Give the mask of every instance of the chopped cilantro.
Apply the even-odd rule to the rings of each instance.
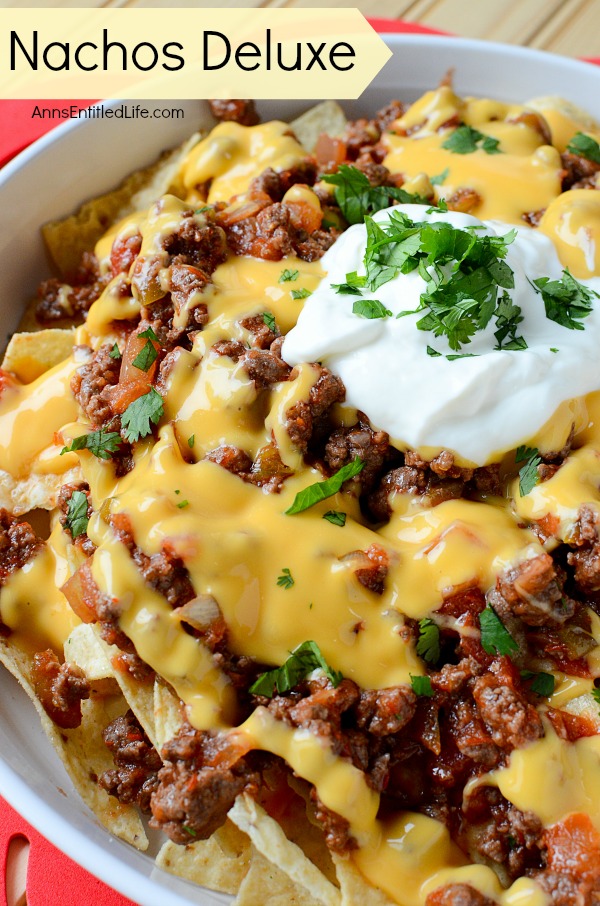
[[[181,509],[185,508],[190,505],[188,500],[183,500],[178,503],[177,504],[177,508]]]
[[[361,298],[353,303],[352,313],[367,319],[381,319],[392,315],[392,312],[383,305],[379,300],[371,299],[363,299]]]
[[[600,144],[593,138],[581,132],[577,132],[570,141],[566,149],[570,153],[583,157],[597,164],[600,164]]]
[[[299,271],[285,268],[282,272],[279,278],[278,283],[290,282],[297,279],[299,275]]]
[[[189,835],[193,837],[197,837],[198,835],[196,831],[192,828],[187,825],[182,825],[182,829]],[[199,213],[198,211],[195,213]]]
[[[152,328],[148,327],[147,329],[137,335],[140,336],[138,337],[152,340],[156,342],[160,342],[159,341],[158,337]]]
[[[287,590],[291,588],[295,583],[295,581],[292,576],[289,568],[282,568],[282,574],[277,579],[277,586],[281,587]]]
[[[520,673],[521,677],[526,680],[533,679],[530,687],[533,692],[543,697],[549,697],[553,694],[555,686],[555,678],[553,674],[542,672],[537,673],[529,670],[522,670]]]
[[[107,460],[111,459],[111,453],[117,451],[122,440],[118,432],[106,432],[101,429],[100,430],[81,435],[75,438],[69,446],[65,446],[61,451],[61,456],[65,453],[83,449],[87,449],[95,456],[100,459]]]
[[[154,344],[149,338],[147,340],[144,346],[133,360],[133,366],[145,372],[147,372],[151,366],[156,360],[158,354]]]
[[[600,688],[596,688],[592,689],[592,695],[594,699],[594,701],[598,704],[599,708],[599,714],[600,712]]]
[[[306,641],[294,649],[284,664],[280,667],[266,672],[260,675],[248,691],[254,694],[263,695],[270,698],[276,693],[283,694],[291,690],[316,669],[322,669],[334,687],[337,687],[343,678],[341,673],[332,669],[325,660],[316,642],[312,641]]]
[[[346,274],[346,282],[339,284],[331,284],[332,288],[335,289],[338,294],[361,295],[361,291],[366,285],[366,276],[359,276],[356,271]]]
[[[76,489],[69,500],[67,510],[65,526],[70,530],[73,540],[87,531],[88,521],[88,499],[86,494]]]
[[[519,471],[519,489],[521,497],[526,496],[539,481],[539,475],[537,469],[541,462],[541,458],[537,449],[528,447],[524,445],[518,448],[515,455],[515,459],[516,463],[525,462]]]
[[[432,665],[436,664],[440,656],[440,633],[439,628],[432,618],[424,618],[419,623],[419,637],[417,643],[417,654],[425,660],[428,664]]]
[[[431,357],[441,357],[442,354],[431,347],[431,346],[427,345],[426,350],[427,354]]]
[[[457,154],[467,154],[472,153],[478,150],[482,150],[488,154],[502,153],[499,147],[499,140],[484,134],[468,125],[463,124],[455,129],[448,139],[442,143],[442,148]]]
[[[507,655],[519,649],[517,644],[496,613],[489,603],[479,615],[479,620],[481,631],[481,645],[488,654]]]
[[[297,300],[301,300],[305,299],[311,295],[311,291],[305,288],[301,288],[297,290],[291,290],[291,295],[292,299]]]
[[[559,351],[559,349],[555,347],[550,347],[550,352],[554,353],[558,353]]]
[[[335,186],[335,199],[348,223],[353,224],[362,223],[366,216],[391,206],[393,202],[407,203],[428,204],[428,200],[399,188],[391,186],[372,186],[365,174],[357,168],[341,163],[336,173],[323,175],[321,179],[325,182]]]
[[[414,693],[418,696],[433,697],[435,693],[432,686],[430,676],[414,676],[410,673],[411,686]]]
[[[462,354],[450,354],[444,357],[449,361],[453,361],[466,358],[473,357],[477,357],[477,355],[470,353],[466,353]]]
[[[527,348],[527,344],[523,337],[515,335],[518,324],[524,320],[521,312],[521,308],[513,303],[508,293],[505,291],[501,297],[494,312],[497,329],[494,334],[497,342],[496,350],[519,350]]]
[[[437,213],[441,212],[446,214],[448,211],[448,206],[446,201],[444,198],[440,198],[436,203],[428,208],[426,212],[428,214]]]
[[[543,277],[530,281],[537,292],[541,293],[545,308],[546,317],[564,327],[570,329],[584,330],[584,325],[578,322],[588,316],[592,310],[593,298],[600,298],[598,293],[578,282],[566,267],[561,280],[552,281],[547,277]]]
[[[431,184],[435,186],[443,184],[447,178],[449,174],[449,168],[445,168],[442,172],[430,177]]]
[[[191,449],[194,447],[195,441],[195,434],[193,434],[188,438],[187,443],[189,448]]]
[[[276,320],[274,315],[268,311],[263,312],[263,321],[268,328],[272,332],[276,332]]]
[[[347,515],[345,512],[330,510],[324,514],[322,518],[334,525],[342,527],[345,526]]]
[[[116,342],[115,342],[109,354],[110,357],[115,360],[119,360],[121,358],[121,354],[118,346]]]
[[[365,465],[364,461],[357,457],[351,462],[342,467],[328,479],[310,485],[297,493],[292,505],[284,512],[289,515],[294,515],[307,509],[319,502],[332,496],[340,490],[345,481],[359,474]]]
[[[132,443],[151,434],[151,423],[156,425],[164,413],[163,399],[155,389],[151,388],[148,392],[131,403],[124,412],[121,420],[123,433],[126,440]]]

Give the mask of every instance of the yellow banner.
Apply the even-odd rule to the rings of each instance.
[[[357,99],[392,54],[356,8],[263,9],[169,8],[148,9],[0,8],[0,98],[84,98],[179,99],[239,97],[285,99]]]

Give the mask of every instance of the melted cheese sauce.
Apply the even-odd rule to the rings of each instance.
[[[279,666],[293,647],[310,638],[317,642],[329,664],[365,688],[386,688],[423,673],[423,664],[404,632],[406,616],[418,620],[434,614],[444,596],[470,583],[489,590],[501,571],[543,551],[529,524],[550,515],[557,518],[556,538],[568,539],[582,502],[600,510],[600,393],[565,403],[538,436],[539,449],[556,449],[576,424],[578,448],[554,476],[521,498],[515,483],[507,499],[483,502],[452,500],[428,509],[415,494],[395,494],[390,522],[377,533],[367,524],[353,495],[340,493],[295,516],[285,515],[297,492],[322,478],[318,470],[306,467],[284,428],[288,407],[307,398],[318,374],[312,364],[301,361],[290,380],[259,394],[239,363],[210,349],[219,339],[249,340],[239,319],[272,311],[283,332],[292,329],[304,304],[290,295],[293,289],[317,289],[323,266],[289,258],[279,263],[231,257],[213,273],[213,286],[204,296],[211,319],[190,350],[182,350],[168,379],[158,440],[136,443],[133,471],[117,479],[112,465],[85,451],[59,456],[64,440],[83,431],[68,385],[77,363],[72,358],[29,385],[8,389],[0,402],[0,467],[15,477],[64,470],[79,462],[90,488],[95,512],[87,531],[97,546],[92,568],[99,589],[119,602],[119,623],[145,661],[175,689],[195,727],[223,729],[242,750],[263,749],[284,758],[295,773],[313,783],[326,806],[346,818],[361,847],[352,857],[362,873],[400,906],[423,906],[429,892],[445,883],[468,883],[503,906],[547,906],[548,899],[533,880],[522,878],[504,891],[489,867],[468,864],[441,824],[421,814],[402,813],[392,820],[377,820],[379,797],[366,783],[364,775],[312,733],[287,726],[260,707],[240,726],[230,683],[199,640],[188,634],[164,598],[148,586],[109,526],[109,516],[124,513],[131,519],[136,544],[150,556],[167,541],[185,563],[197,594],[215,597],[228,625],[231,650]],[[523,212],[548,207],[540,228],[554,241],[563,262],[583,277],[598,272],[595,192],[560,194],[558,154],[527,121],[511,123],[524,109],[488,101],[462,100],[443,87],[415,104],[384,138],[387,149],[386,166],[409,177],[448,171],[442,193],[473,187],[483,196],[477,215],[519,223]],[[209,201],[239,196],[268,165],[281,170],[306,156],[284,123],[248,128],[224,122],[189,152],[181,173],[190,197],[184,202],[169,196],[150,211],[131,215],[97,243],[96,252],[106,271],[114,237],[143,233],[142,255],[160,254],[162,238],[174,230],[189,201],[202,197],[210,180]],[[581,808],[600,826],[596,788],[600,736],[564,743],[548,726],[545,738],[512,754],[507,766],[487,776],[517,808],[533,810],[548,825]],[[6,582],[0,595],[0,614],[19,646],[58,649],[78,622],[59,589],[82,560],[57,523],[43,552]],[[202,457],[225,442],[254,455],[274,442],[284,463],[295,471],[278,494],[268,494]],[[141,303],[120,296],[113,280],[93,306],[76,339],[95,348],[112,336],[115,320],[137,319]],[[441,147],[454,116],[500,141],[501,154],[456,155]],[[360,585],[354,571],[374,542],[387,554],[390,570],[380,596]],[[591,681],[561,675],[551,704],[557,707],[591,691]],[[348,514],[343,529],[322,519],[331,508]],[[600,676],[600,649],[587,655],[591,676]],[[337,411],[340,423],[353,424],[357,413],[348,408]],[[284,568],[295,580],[289,589],[276,584]],[[279,282],[284,268],[299,272],[290,282]],[[592,615],[593,633],[600,638],[600,618]]]

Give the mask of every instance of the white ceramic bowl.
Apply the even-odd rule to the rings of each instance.
[[[208,108],[204,102],[179,102],[185,111],[185,120],[85,120],[69,122],[23,152],[0,173],[0,207],[3,223],[0,245],[2,268],[0,307],[5,332],[15,329],[22,305],[31,297],[39,281],[49,274],[38,228],[44,221],[70,213],[81,201],[110,189],[128,173],[154,160],[160,151],[177,144],[208,120]],[[150,856],[140,854],[120,841],[111,838],[77,797],[58,759],[47,742],[29,701],[10,676],[3,669],[0,673],[0,793],[55,845],[104,881],[143,906],[182,906],[227,903],[230,899],[172,877],[156,869]],[[457,92],[517,101],[541,95],[562,95],[600,119],[600,68],[522,48],[450,38],[422,36],[390,35],[385,37],[395,55],[359,100],[345,105],[349,116],[368,115],[394,97],[411,100],[436,84],[449,68],[454,68]],[[259,106],[263,117],[292,118],[310,102],[263,102]]]

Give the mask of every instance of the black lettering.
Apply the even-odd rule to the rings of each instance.
[[[103,28],[103,70],[107,73],[110,69],[108,59],[108,53],[112,48],[117,47],[122,51],[122,61],[120,69],[126,72],[128,68],[127,53],[127,49],[121,42],[110,42],[108,38],[108,30]],[[120,68],[117,66],[116,71]]]
[[[355,66],[354,61],[345,66],[338,65],[334,58],[335,56],[350,57],[355,58],[356,54],[354,48],[346,42],[337,42],[332,48],[329,54],[329,59],[332,66],[339,71],[347,71]],[[346,51],[341,50],[337,50],[337,48],[346,48]]]
[[[45,48],[42,55],[45,66],[53,71],[69,70],[70,66],[70,47],[68,43],[56,42],[50,42]],[[62,60],[58,65],[54,65],[50,60],[50,51],[55,49],[53,48],[58,48],[62,53]]]
[[[135,67],[143,71],[148,71],[154,68],[159,58],[159,54],[155,46],[148,42],[141,42],[134,47],[132,54],[132,61]],[[150,64],[145,66],[138,62],[137,55],[142,48],[149,48],[151,52],[153,59]]]
[[[259,62],[254,63],[253,65],[245,64],[240,58],[245,56],[250,57],[259,57],[260,60],[261,53],[260,48],[255,44],[251,42],[243,42],[237,49],[235,53],[235,61],[239,68],[243,69],[245,71],[255,71],[259,66]],[[244,48],[250,48],[250,50],[244,50]]]
[[[10,65],[11,71],[15,71],[16,67],[16,56],[15,58],[16,44],[20,48],[30,66],[33,70],[37,71],[38,67],[38,34],[37,30],[33,30],[33,58],[29,56],[27,51],[18,35],[15,31],[11,30],[11,50],[10,57],[11,63]]]
[[[266,32],[266,70],[269,71],[271,70],[271,29],[267,27]]]
[[[183,57],[170,52],[170,48],[176,48],[183,51],[183,45],[177,42],[171,42],[164,45],[163,50],[165,57],[178,61],[178,65],[169,65],[163,62],[162,66],[165,70],[172,71],[176,71],[181,69],[184,67],[185,61]]]
[[[32,118],[43,118],[43,114],[38,105],[36,105],[32,113]]]
[[[326,67],[323,63],[320,58],[321,53],[325,47],[325,42],[321,43],[316,51],[313,45],[308,41],[307,46],[312,53],[312,58],[306,68],[306,72],[310,70],[315,62],[318,62],[322,70],[326,72]]]
[[[80,53],[83,47],[90,47],[97,51],[97,45],[91,42],[84,42],[76,48],[74,55],[74,59],[77,66],[81,69],[86,71],[90,71],[94,70],[98,68],[97,62],[90,66],[86,66],[80,59]]]
[[[277,63],[279,68],[285,71],[301,70],[301,47],[300,43],[296,43],[296,58],[294,63],[289,66],[285,65],[282,58],[282,44],[277,41]]]
[[[229,61],[231,54],[231,45],[226,36],[219,32],[211,31],[204,31],[203,36],[204,69],[207,71],[223,68]],[[209,65],[208,61],[209,51],[208,42],[209,36],[213,36],[219,38],[224,42],[226,50],[226,55],[223,61],[214,65]]]

